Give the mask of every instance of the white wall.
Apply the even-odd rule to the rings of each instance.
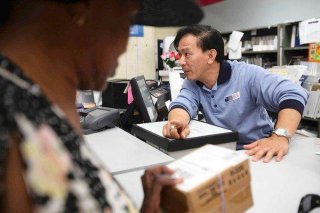
[[[156,77],[155,67],[156,55],[156,39],[162,39],[167,36],[174,35],[176,34],[178,28],[174,27],[169,27],[163,28],[157,27],[150,27],[144,26],[144,37],[130,37],[128,43],[127,47],[127,51],[119,57],[119,65],[116,71],[116,75],[112,78],[132,79],[130,78],[140,75],[144,75],[146,79],[155,79]]]
[[[205,13],[205,17],[201,23],[213,26],[214,27],[221,32],[229,32],[233,30],[243,30],[271,26],[287,22],[299,21],[311,18],[316,18],[320,17],[319,9],[320,7],[320,0],[226,0],[203,8]]]

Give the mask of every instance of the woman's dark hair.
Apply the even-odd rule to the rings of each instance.
[[[8,18],[12,8],[14,1],[15,0],[0,0],[0,27],[6,22]]]
[[[19,0],[0,0],[0,27],[6,23],[9,16],[13,7]],[[60,3],[74,3],[82,1],[89,1],[87,0],[51,0]]]
[[[178,31],[174,41],[174,47],[177,49],[178,46],[180,41],[185,35],[190,34],[195,36],[199,39],[197,45],[203,50],[201,51],[206,51],[211,49],[215,49],[217,52],[216,61],[220,63],[224,60],[224,43],[221,35],[220,32],[210,26],[206,25],[194,25],[190,26],[187,26],[182,28]]]

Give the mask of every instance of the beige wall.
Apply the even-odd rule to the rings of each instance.
[[[153,28],[155,29],[155,38],[158,39],[163,39],[168,36],[172,36],[176,35],[177,31],[180,28],[176,27],[166,27],[164,28],[158,27]]]
[[[162,39],[167,36],[171,36],[176,34],[178,28],[173,27],[162,28],[150,27],[144,26],[144,37],[130,37],[128,42],[127,51],[119,57],[119,65],[116,71],[116,75],[112,78],[119,78],[130,79],[133,77],[140,75],[144,75],[146,79],[155,79],[156,77],[155,66],[156,62],[156,43],[157,39]]]

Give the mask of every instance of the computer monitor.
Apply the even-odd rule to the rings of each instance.
[[[185,78],[184,71],[183,73],[182,69],[173,69],[173,71],[170,71],[169,74],[169,81],[170,87],[171,101],[174,101],[177,97],[179,94],[182,87],[183,82]]]
[[[92,90],[77,90],[76,97],[76,104],[77,108],[92,108],[96,106],[94,98],[94,94]]]
[[[157,120],[158,114],[155,106],[153,102],[147,85],[145,79],[143,75],[132,78],[130,82],[132,90],[132,96],[133,94],[135,108],[139,111],[144,122],[153,122]]]

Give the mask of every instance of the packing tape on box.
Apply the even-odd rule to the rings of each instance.
[[[220,193],[221,201],[221,212],[224,213],[226,212],[226,201],[224,192],[223,183],[222,177],[221,174],[218,174],[218,181]]]

